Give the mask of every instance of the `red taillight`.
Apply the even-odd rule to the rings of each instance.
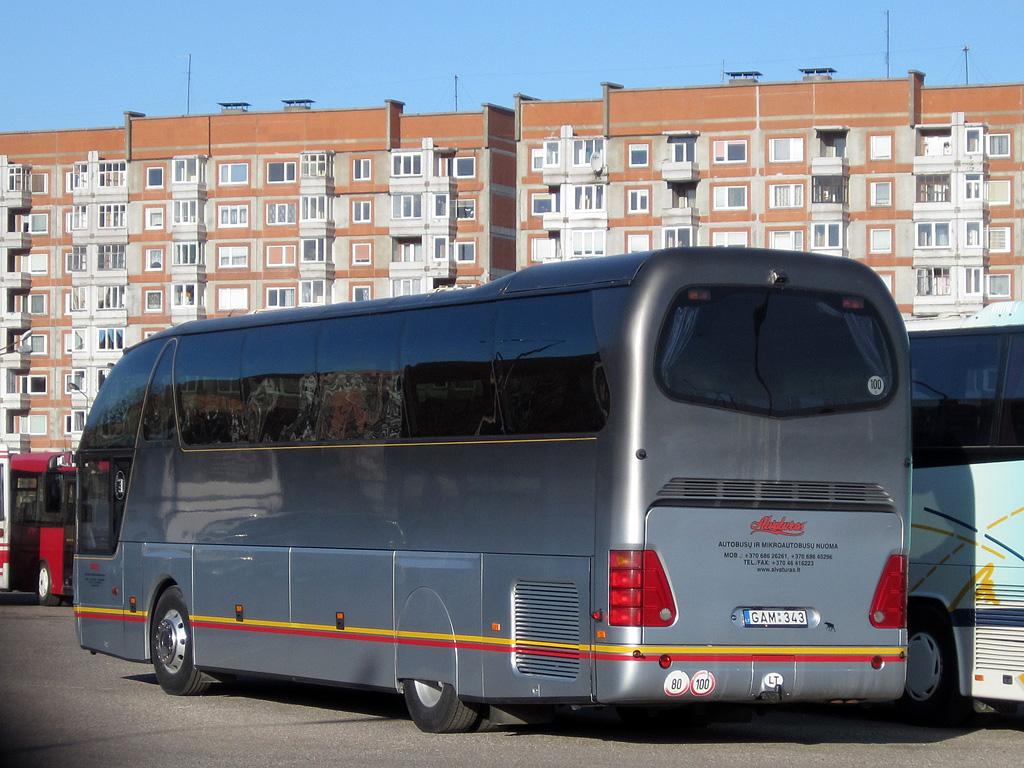
[[[609,602],[608,623],[615,626],[668,626],[674,622],[676,615],[676,607],[660,557],[654,550],[615,550],[610,552],[609,571]]]
[[[874,627],[896,629],[906,627],[907,581],[907,565],[905,556],[891,554],[884,568],[876,588],[869,615],[870,622]]]

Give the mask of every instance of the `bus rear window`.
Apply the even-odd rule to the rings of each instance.
[[[778,417],[829,413],[879,407],[889,401],[896,390],[893,350],[874,307],[863,297],[785,288],[698,286],[682,291],[671,306],[658,341],[654,375],[667,396],[683,401]]]

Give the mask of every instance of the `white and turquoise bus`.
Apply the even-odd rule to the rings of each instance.
[[[1024,302],[1006,302],[992,305],[951,327],[912,326],[914,467],[913,472],[912,539],[909,587],[909,651],[907,687],[899,705],[912,720],[928,724],[953,725],[964,721],[973,711],[973,700],[1002,709],[1014,708],[1024,700]]]
[[[706,248],[637,254],[534,267],[471,290],[201,321],[166,330],[127,351],[99,391],[80,445],[76,615],[80,644],[91,650],[153,664],[162,687],[173,694],[199,693],[213,677],[239,672],[403,692],[414,722],[425,731],[466,731],[480,722],[532,721],[551,714],[556,704],[614,705],[624,713],[807,701],[892,700],[904,689],[906,570],[910,450],[908,341],[899,311],[879,277],[855,261],[780,251]]]

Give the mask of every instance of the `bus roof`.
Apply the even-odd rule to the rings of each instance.
[[[64,452],[39,452],[41,453],[15,454],[10,455],[10,465],[11,471],[33,473],[39,474],[49,470],[57,470],[71,472],[75,471],[72,454]]]
[[[906,322],[908,330],[914,332],[923,332],[945,330],[1000,327],[1020,325],[1024,325],[1024,301],[1007,301],[991,303],[972,315],[959,317],[921,319],[910,318]]]

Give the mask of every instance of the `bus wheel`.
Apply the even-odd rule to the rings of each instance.
[[[53,594],[52,586],[52,579],[49,567],[46,561],[41,561],[39,568],[38,588],[37,591],[39,604],[43,606],[57,606],[60,602],[60,596]]]
[[[407,708],[413,721],[420,730],[430,733],[461,733],[473,730],[481,721],[481,710],[459,700],[453,687],[448,683],[407,680],[404,683],[404,696]]]
[[[903,696],[897,702],[897,706],[906,720],[915,724],[951,727],[963,724],[974,711],[970,699],[960,694],[956,652],[950,626],[933,611],[919,609],[910,613],[906,684]]]
[[[205,691],[210,683],[194,665],[190,622],[181,591],[178,587],[171,587],[163,593],[157,603],[151,630],[151,654],[158,681],[164,691],[172,695],[196,695]]]

